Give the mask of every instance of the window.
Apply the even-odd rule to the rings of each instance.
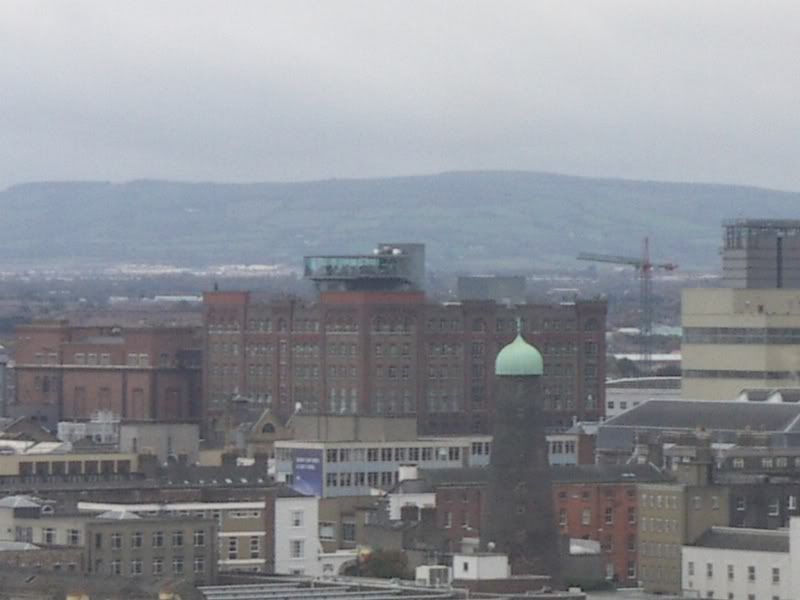
[[[133,576],[142,574],[142,563],[141,559],[132,559],[130,569],[130,574]]]
[[[228,539],[228,560],[236,560],[238,557],[238,538],[232,537]]]
[[[183,574],[184,568],[184,562],[182,557],[174,557],[173,560],[173,574],[178,575]]]
[[[303,527],[303,511],[291,511],[291,519],[292,527]]]
[[[773,566],[772,571],[772,583],[775,584],[779,584],[781,580],[780,573],[780,569]]]
[[[695,566],[693,561],[689,561],[688,564],[688,575],[690,576],[694,576],[695,572]]]
[[[121,575],[122,573],[121,561],[119,559],[115,559],[111,561],[110,560],[109,569],[111,575]]]
[[[566,509],[560,509],[559,512],[559,526],[562,527],[566,527],[567,525],[567,513]]]
[[[77,546],[81,545],[81,541],[80,530],[76,529],[67,529],[67,544],[70,546]]]
[[[143,536],[142,532],[134,532],[131,536],[131,548],[141,548],[142,546]]]
[[[55,544],[56,537],[56,533],[54,528],[44,528],[42,534],[43,532],[42,538],[44,544],[50,545]]]
[[[250,558],[259,558],[260,554],[260,541],[258,536],[251,536],[250,539],[249,544]]]
[[[694,496],[693,499],[693,506],[695,510],[700,510],[702,507],[702,498],[699,496]]]
[[[194,547],[201,547],[205,546],[205,531],[201,529],[194,531]]]
[[[111,549],[122,549],[122,536],[120,532],[115,532],[110,535]]]
[[[632,579],[636,578],[636,562],[632,560],[631,560],[627,562],[627,578]]]
[[[336,532],[335,523],[329,522],[319,521],[319,536],[321,540],[336,540]]]
[[[709,578],[713,578],[713,563],[707,563],[706,567],[706,576]]]
[[[201,556],[199,557],[195,557],[193,561],[193,569],[195,574],[200,574],[204,573],[205,569],[205,559]]]
[[[163,572],[163,558],[154,558],[152,562],[152,575],[161,575]]]
[[[587,526],[590,524],[591,520],[591,510],[587,508],[582,510],[581,517],[581,523],[583,526]]]
[[[173,547],[179,547],[183,546],[183,531],[177,530],[172,532],[172,543]]]
[[[628,523],[631,524],[636,524],[636,508],[634,507],[628,507],[627,511],[628,519]]]
[[[452,524],[452,513],[448,511],[444,513],[444,522],[443,527],[446,528],[451,528]]]
[[[604,513],[604,522],[608,525],[613,524],[614,520],[613,509],[613,507],[606,507]]]
[[[299,540],[295,539],[290,541],[290,557],[293,559],[300,559],[304,558],[304,540]]]
[[[734,469],[743,469],[744,467],[744,459],[742,458],[736,458],[732,460],[732,465]]]
[[[756,580],[756,570],[755,566],[748,566],[748,581],[753,582],[757,581]]]
[[[352,542],[356,542],[356,527],[354,522],[346,522],[342,522],[342,537],[343,541]]]
[[[778,497],[770,497],[768,505],[768,516],[778,516],[780,513],[780,503]]]
[[[152,535],[152,547],[163,547],[164,543],[164,536],[163,531],[155,531]]]
[[[718,510],[720,506],[719,500],[719,496],[712,496],[711,501],[712,509],[714,510]]]
[[[742,496],[737,496],[736,499],[736,510],[739,511],[745,511],[746,509],[746,499]]]

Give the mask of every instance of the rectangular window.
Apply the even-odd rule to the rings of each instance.
[[[194,537],[194,547],[201,547],[205,546],[205,531],[201,529],[196,531],[195,529],[193,539]]]
[[[300,559],[304,558],[304,540],[290,540],[290,557],[293,559]]]
[[[613,524],[614,520],[613,515],[613,507],[606,507],[604,513],[604,521],[606,525],[610,525]]]
[[[178,575],[183,574],[184,568],[184,562],[182,557],[173,558],[173,574]]]
[[[232,537],[228,539],[228,560],[234,560],[238,559],[238,538]]]
[[[709,578],[713,578],[713,563],[707,563],[706,576]]]
[[[335,523],[329,522],[319,521],[319,536],[321,540],[336,540],[336,530]]]
[[[205,562],[204,557],[195,557],[193,561],[193,569],[195,574],[201,574],[205,572]]]
[[[134,532],[131,536],[131,548],[141,548],[143,544],[143,536],[142,532]]]
[[[772,583],[775,584],[779,584],[781,580],[780,573],[780,569],[773,566],[772,571]]]
[[[591,521],[591,510],[587,508],[582,510],[581,519],[581,525],[586,526],[590,525]]]
[[[249,546],[250,554],[250,558],[259,558],[260,554],[260,542],[259,537],[255,536],[251,536],[250,539]]]
[[[756,580],[756,570],[755,566],[748,566],[748,581],[751,582],[755,582]]]
[[[729,581],[733,581],[735,578],[735,572],[734,565],[729,564],[728,566],[727,564],[727,576]]]
[[[179,547],[183,546],[183,531],[177,530],[172,532],[172,543],[173,547]]]
[[[110,537],[111,549],[122,549],[122,534],[118,532],[113,532]]]
[[[142,561],[139,559],[134,559],[131,561],[130,574],[133,576],[142,574]]]
[[[154,558],[152,562],[152,571],[153,575],[161,575],[163,572],[163,558]]]
[[[291,519],[292,527],[303,527],[303,511],[291,511]]]
[[[780,503],[778,498],[774,497],[769,499],[768,508],[768,516],[778,516],[780,513]]]
[[[152,547],[163,547],[164,543],[164,535],[163,531],[155,531],[152,535]]]

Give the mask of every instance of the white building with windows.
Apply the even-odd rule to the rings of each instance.
[[[321,497],[368,495],[374,490],[388,490],[398,482],[399,467],[412,464],[428,470],[434,469],[488,466],[491,446],[491,436],[482,435],[459,437],[422,437],[409,440],[376,441],[324,441],[320,442],[285,440],[275,442],[276,478],[287,483],[303,494],[314,495]]]
[[[800,599],[800,573],[793,573],[792,563],[799,563],[800,556],[800,519],[794,517],[791,521],[791,532],[786,530],[769,530],[723,527],[712,527],[693,544],[682,546],[682,570],[683,592],[685,597],[710,598],[729,600],[791,600]]]

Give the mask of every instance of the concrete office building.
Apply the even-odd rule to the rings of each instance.
[[[606,302],[599,300],[505,306],[492,301],[469,301],[440,304],[426,299],[419,270],[421,253],[397,243],[389,254],[382,244],[375,255],[306,258],[306,276],[318,285],[319,299],[310,303],[243,292],[214,291],[204,294],[204,405],[211,431],[224,429],[226,406],[235,398],[246,397],[255,405],[268,406],[285,420],[300,406],[301,412],[377,416],[405,415],[416,418],[422,433],[488,433],[494,409],[495,383],[492,367],[497,352],[515,336],[517,316],[522,318],[524,334],[542,349],[548,368],[543,380],[544,405],[542,416],[548,426],[566,428],[576,419],[583,421],[599,420],[604,408]]]
[[[723,224],[724,236],[722,252],[723,285],[728,288],[769,289],[800,289],[800,220],[744,219],[729,220]]]
[[[526,298],[526,284],[524,276],[459,276],[457,282],[457,296],[460,301],[488,301],[511,305],[525,304]]]
[[[685,289],[682,296],[682,324],[683,328],[682,361],[683,376],[682,397],[689,399],[726,400],[735,398],[745,389],[800,388],[800,275],[800,221],[739,220],[725,223],[722,253],[724,289]]]

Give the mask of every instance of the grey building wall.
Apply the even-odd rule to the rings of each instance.
[[[196,463],[199,455],[199,425],[191,423],[123,423],[120,427],[120,448],[122,452],[144,453],[149,451],[156,455],[163,464],[170,456],[177,458],[184,455],[190,463]]]

